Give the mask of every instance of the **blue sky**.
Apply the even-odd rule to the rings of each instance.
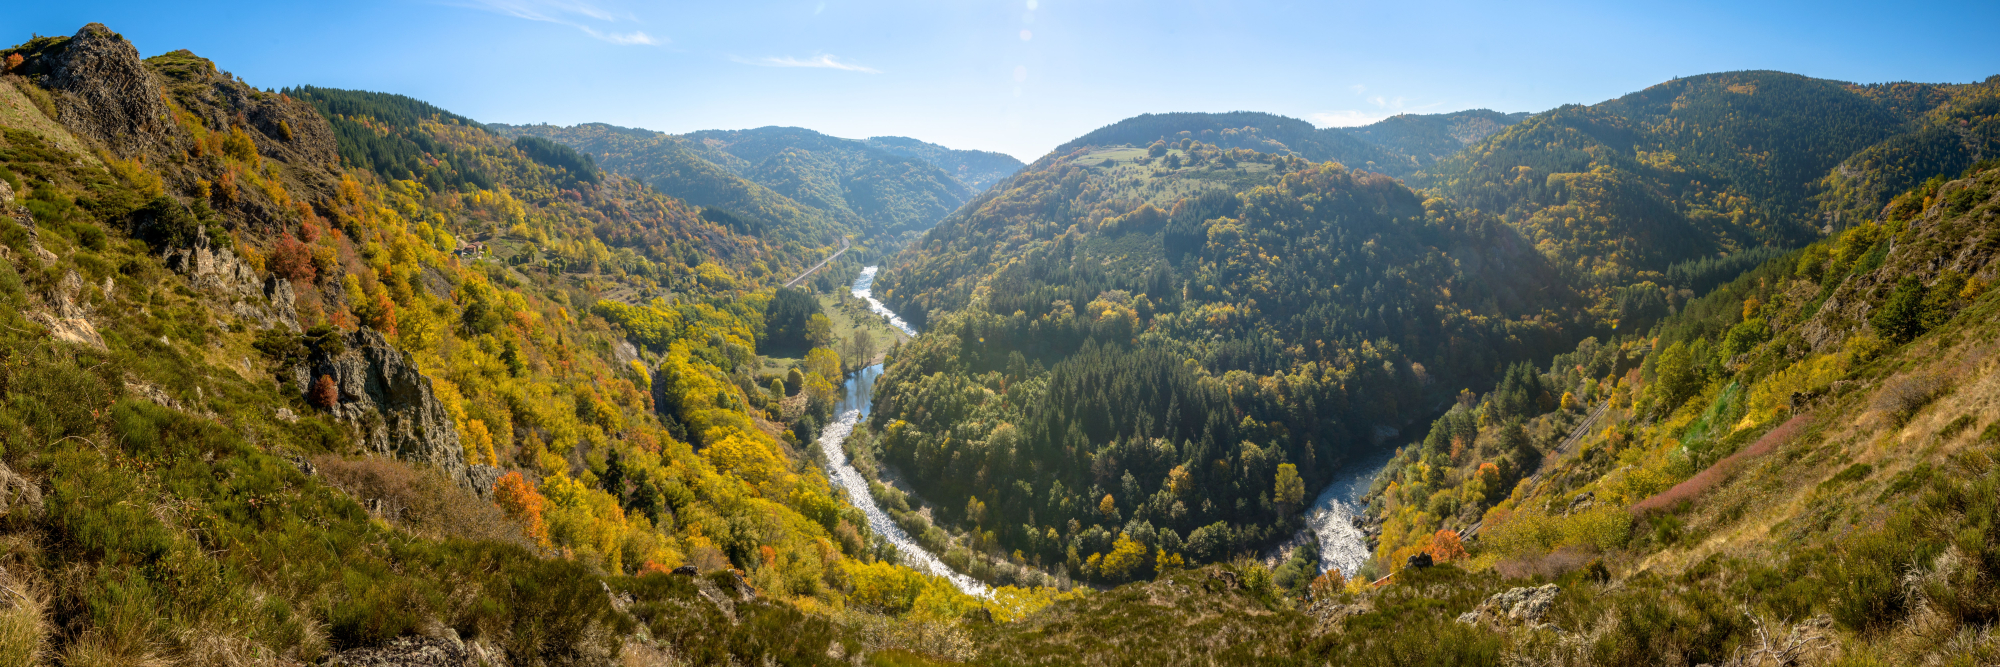
[[[1324,125],[1357,125],[1399,112],[1432,113],[1472,108],[1538,112],[1566,103],[1596,103],[1681,75],[1741,69],[1775,69],[1846,81],[1970,82],[2000,73],[2000,3],[1684,2],[1559,3],[1429,2],[1222,2],[1191,0],[838,1],[826,0],[647,3],[627,0],[361,0],[340,3],[190,2],[17,2],[0,16],[0,37],[11,43],[38,34],[70,34],[87,21],[100,21],[132,38],[144,56],[188,48],[261,88],[308,84],[403,93],[485,122],[570,124],[597,121],[675,132],[791,124],[845,137],[905,135],[954,147],[1002,151],[1030,161],[1064,141],[1120,119],[1147,112],[1257,110],[1303,118]]]

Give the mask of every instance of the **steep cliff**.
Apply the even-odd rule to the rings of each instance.
[[[473,487],[455,423],[435,395],[431,382],[401,351],[390,345],[381,333],[365,327],[342,336],[342,346],[318,346],[305,364],[294,369],[294,381],[299,394],[309,396],[319,378],[330,378],[337,391],[330,404],[320,405],[338,420],[357,429],[365,449],[433,466],[460,486]]]

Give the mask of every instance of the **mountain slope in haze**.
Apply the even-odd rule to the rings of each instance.
[[[644,183],[657,190],[705,208],[719,209],[745,229],[768,229],[787,240],[809,247],[838,247],[838,238],[858,230],[858,222],[796,201],[702,156],[696,149],[678,138],[650,131],[597,124],[562,127],[546,125],[513,126],[489,125],[495,132],[508,137],[534,136],[557,141],[593,157],[604,168]]]
[[[572,126],[494,126],[508,136],[534,135],[557,140],[592,155],[606,167],[703,206],[725,209],[730,214],[785,228],[796,227],[895,238],[922,231],[969,199],[976,191],[953,175],[958,172],[991,180],[1008,171],[1005,156],[950,149],[899,138],[882,138],[891,148],[879,148],[870,143],[831,137],[805,129],[772,127],[740,131],[706,131],[680,136],[599,124]]]
[[[974,193],[981,193],[999,181],[1019,171],[1025,165],[1011,156],[995,152],[953,149],[906,137],[878,136],[862,141],[869,146],[894,153],[923,159],[950,174]]]
[[[1401,114],[1361,127],[1342,128],[1345,132],[1408,160],[1408,165],[1384,172],[1400,175],[1426,168],[1530,116],[1527,112],[1505,114],[1485,109],[1478,109],[1440,114]]]
[[[1314,162],[1336,161],[1354,168],[1399,175],[1407,161],[1337,128],[1322,129],[1302,120],[1260,112],[1144,114],[1108,125],[1057,147],[1051,154],[1062,155],[1083,147],[1126,145],[1144,148],[1157,141],[1176,141],[1191,139],[1223,149],[1243,149],[1278,155],[1295,155]]]
[[[1224,148],[1240,148],[1275,154],[1294,154],[1314,162],[1335,161],[1356,168],[1404,178],[1529,116],[1525,113],[1505,114],[1483,109],[1440,114],[1403,114],[1358,128],[1319,128],[1303,120],[1259,112],[1145,114],[1106,126],[1056,148],[1057,154],[1082,146],[1105,146],[1123,144],[1144,147],[1155,141],[1175,141],[1188,137]]]
[[[1055,593],[1002,589],[994,606],[899,564],[855,507],[844,504],[778,420],[825,420],[842,370],[838,352],[816,347],[790,375],[760,375],[765,313],[778,285],[819,253],[731,228],[551,141],[508,139],[439,108],[399,95],[316,88],[261,92],[186,50],[143,59],[125,37],[93,23],[70,37],[39,38],[1,53],[0,92],[0,523],[1,583],[13,596],[0,612],[0,658],[12,664],[618,664],[690,655],[703,662],[820,664],[878,649],[816,609],[842,608],[842,622],[897,636],[947,636],[972,609],[1003,619],[1046,603]]]
[[[896,237],[926,230],[971,197],[974,191],[928,160],[875,149],[862,142],[832,137],[802,128],[770,127],[738,131],[708,130],[679,136],[701,155],[798,202],[827,212],[872,235]]]
[[[1336,467],[1505,364],[1569,348],[1584,301],[1563,288],[1532,247],[1494,219],[1465,214],[1413,192],[1389,177],[1290,155],[1224,148],[1184,138],[1168,147],[1082,146],[1044,158],[953,215],[903,252],[877,279],[875,293],[926,331],[896,351],[878,382],[868,451],[895,466],[932,505],[932,518],[983,534],[1001,550],[1090,581],[1112,583],[1149,578],[1159,565],[1114,555],[1143,547],[1210,563],[1287,538],[1299,525],[1297,490],[1321,486]]]

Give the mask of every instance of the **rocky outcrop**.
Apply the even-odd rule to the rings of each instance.
[[[298,331],[295,293],[289,281],[274,277],[266,279],[228,248],[212,248],[203,235],[205,239],[188,247],[167,249],[164,254],[165,265],[185,276],[191,287],[222,298],[230,304],[228,311],[245,320],[259,323],[262,328],[283,326],[293,331]]]
[[[1555,583],[1542,586],[1514,588],[1491,596],[1476,608],[1457,617],[1457,622],[1471,625],[1526,625],[1532,627],[1542,627],[1541,620],[1553,604],[1561,589]]]
[[[468,466],[467,479],[471,489],[485,499],[492,500],[492,493],[498,480],[511,471],[501,467],[482,464]]]
[[[321,376],[330,378],[337,392],[331,405],[321,405],[335,418],[360,430],[362,445],[371,451],[433,466],[461,487],[474,488],[454,422],[434,394],[431,380],[375,330],[364,328],[344,335],[344,349],[335,355],[317,352],[293,373],[297,390],[310,399],[313,386]]]
[[[3,463],[0,463],[0,518],[19,512],[32,516],[39,515],[43,508],[43,498],[38,485],[15,472]]]
[[[51,60],[36,65],[48,72],[43,83],[53,94],[59,122],[101,144],[123,158],[141,154],[162,154],[177,144],[171,110],[160,86],[151,76],[133,44],[101,24],[91,22],[58,49],[41,56]]]
[[[146,64],[157,74],[166,91],[184,110],[201,119],[203,126],[215,129],[240,128],[249,136],[261,156],[295,167],[286,176],[298,179],[303,186],[323,194],[330,194],[338,179],[337,141],[330,125],[308,103],[285,95],[260,91],[217,69],[212,62],[183,49],[149,59]]]
[[[338,667],[475,667],[483,665],[498,666],[508,664],[504,652],[486,646],[481,642],[462,642],[455,631],[446,630],[443,636],[408,636],[395,639],[382,646],[351,649],[333,656],[327,664]]]
[[[105,343],[88,318],[90,311],[86,306],[85,296],[86,284],[75,270],[70,270],[47,297],[49,309],[30,311],[27,316],[48,329],[52,337],[69,343],[101,349],[105,349]]]

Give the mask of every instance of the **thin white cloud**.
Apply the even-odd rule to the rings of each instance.
[[[756,59],[748,59],[732,57],[734,61],[744,64],[771,67],[832,69],[873,74],[881,74],[881,70],[861,65],[840,61],[835,55],[823,54],[812,58],[803,59],[787,56],[775,56]]]
[[[623,16],[591,3],[580,0],[458,0],[447,3],[532,21],[552,23],[574,28],[595,39],[619,45],[658,45],[666,41],[641,31],[619,32],[599,29],[583,22],[615,23],[624,20],[637,20],[629,14]]]
[[[1314,113],[1309,115],[1309,119],[1317,125],[1323,127],[1353,127],[1371,124],[1403,113],[1424,112],[1442,106],[1442,101],[1412,107],[1407,105],[1404,97],[1389,97],[1377,95],[1364,99],[1377,108],[1370,110],[1353,109]],[[1358,91],[1362,87],[1358,85],[1353,87]]]
[[[585,26],[577,26],[584,32],[592,37],[615,44],[626,45],[657,45],[661,42],[642,31],[635,31],[628,33],[603,33]]]

